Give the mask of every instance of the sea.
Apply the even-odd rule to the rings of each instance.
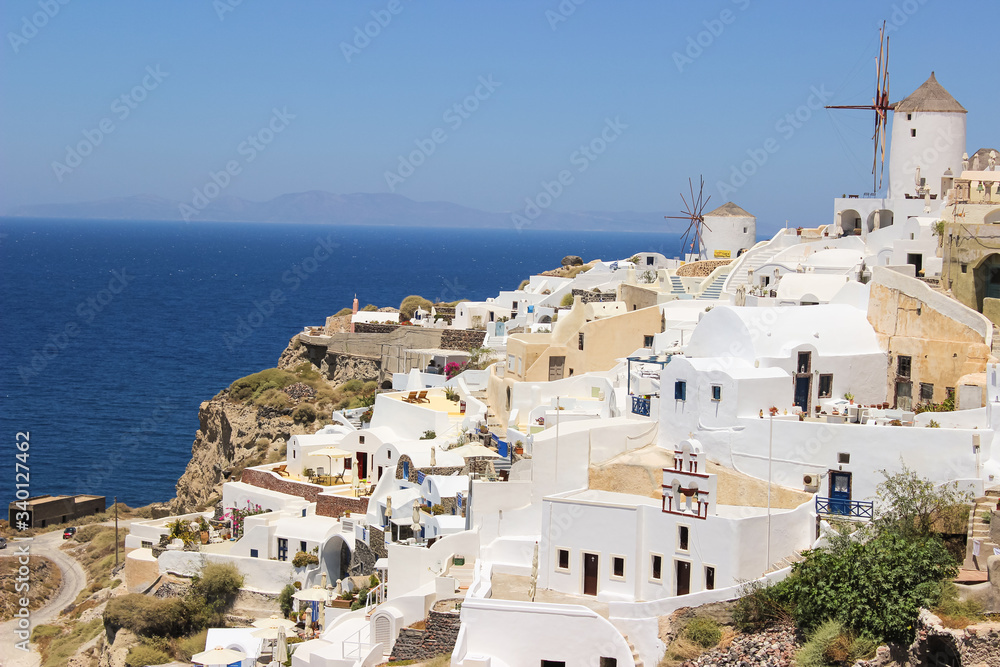
[[[579,232],[571,230],[413,228],[402,226],[359,227],[292,224],[0,219],[0,436],[6,443],[0,450],[0,499],[5,503],[27,495],[88,493],[108,496],[133,507],[171,499],[188,460],[197,428],[199,406],[240,377],[275,365],[291,337],[308,325],[322,325],[326,318],[353,302],[397,307],[406,295],[419,294],[434,301],[481,300],[516,287],[532,274],[557,267],[565,255],[614,260],[648,250],[676,257],[681,241],[676,233]]]

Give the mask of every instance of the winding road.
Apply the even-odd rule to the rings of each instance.
[[[0,551],[0,558],[18,557],[20,548],[27,545],[31,555],[45,556],[53,561],[60,568],[62,575],[62,582],[58,594],[41,608],[31,612],[30,621],[31,628],[50,622],[59,616],[61,611],[73,603],[87,583],[86,573],[80,563],[59,548],[63,544],[62,531],[56,530],[31,538],[10,540],[6,549]],[[15,646],[22,640],[14,633],[18,628],[18,618],[10,621],[0,624],[0,667],[37,667],[40,663],[40,656],[32,646],[32,651],[24,651]],[[120,530],[127,532],[129,522],[123,520],[120,524]],[[3,595],[17,595],[12,591],[4,591]],[[113,525],[112,521],[103,525]]]

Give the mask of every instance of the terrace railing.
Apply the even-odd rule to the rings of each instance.
[[[815,496],[816,515],[869,520],[873,520],[873,501],[861,501]]]
[[[637,396],[632,396],[631,409],[631,413],[648,417],[650,414],[651,400]]]

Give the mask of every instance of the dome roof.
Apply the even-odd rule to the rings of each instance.
[[[754,216],[731,201],[727,203],[719,207],[708,213],[704,214],[705,217],[754,217]]]
[[[933,71],[929,78],[913,93],[893,106],[894,112],[944,112],[967,113],[966,109],[951,96],[936,79]]]

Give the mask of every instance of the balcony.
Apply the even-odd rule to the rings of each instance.
[[[820,516],[839,518],[873,520],[873,501],[861,501],[815,496],[816,513]]]
[[[640,396],[631,396],[631,412],[634,414],[649,417],[651,410],[651,399],[639,397]]]

